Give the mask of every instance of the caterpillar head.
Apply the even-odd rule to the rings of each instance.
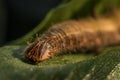
[[[31,61],[34,62],[40,62],[49,58],[53,57],[54,50],[52,46],[47,42],[49,41],[45,41],[37,40],[37,41],[32,43],[26,48],[25,53],[25,57]]]

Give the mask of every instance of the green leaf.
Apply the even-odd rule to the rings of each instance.
[[[19,80],[17,79],[24,80],[48,80],[46,79],[53,80],[61,80],[65,79],[70,80],[82,80],[80,79],[89,80],[105,80],[103,79],[111,80],[115,80],[119,79],[120,75],[119,73],[120,71],[120,47],[117,47],[105,50],[100,56],[96,57],[89,55],[78,54],[72,55],[74,54],[63,55],[47,60],[36,65],[28,63],[24,57],[22,56],[24,55],[23,52],[25,47],[23,46],[7,46],[0,48],[1,55],[0,56],[0,80]],[[86,59],[88,60],[85,60]]]

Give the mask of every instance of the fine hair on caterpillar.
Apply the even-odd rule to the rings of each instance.
[[[76,20],[72,20],[66,21],[56,24],[51,27],[34,41],[33,43],[29,44],[25,51],[25,57],[30,60],[34,62],[39,62],[43,61],[47,59],[63,53],[66,52],[81,52],[94,51],[98,51],[106,47],[111,46],[117,45],[120,44],[120,14],[119,16],[120,11],[116,11],[115,13],[110,16],[102,16],[98,18],[91,18]]]

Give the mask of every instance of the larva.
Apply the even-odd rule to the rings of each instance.
[[[96,19],[92,18],[77,20],[66,21],[59,23],[55,25],[54,25],[45,32],[26,48],[25,53],[25,57],[30,60],[36,62],[40,62],[49,58],[53,57],[53,56],[61,54],[65,52],[69,52],[73,51],[77,52],[82,51],[80,52],[93,51],[97,51],[101,49],[112,45],[116,45],[120,44],[120,16],[117,11],[117,13],[116,14],[109,16],[105,17],[100,17]]]

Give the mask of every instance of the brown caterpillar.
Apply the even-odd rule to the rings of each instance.
[[[85,19],[79,20],[75,20],[67,21],[54,25],[50,28],[44,33],[43,32],[42,36],[37,38],[33,43],[29,45],[25,51],[25,57],[30,60],[35,62],[39,62],[45,60],[54,56],[62,53],[67,52],[76,51],[74,52],[83,51],[83,52],[90,51],[97,51],[101,49],[109,46],[116,45],[120,44],[120,17],[119,12],[116,12],[114,15],[101,17],[96,19],[92,18]]]

